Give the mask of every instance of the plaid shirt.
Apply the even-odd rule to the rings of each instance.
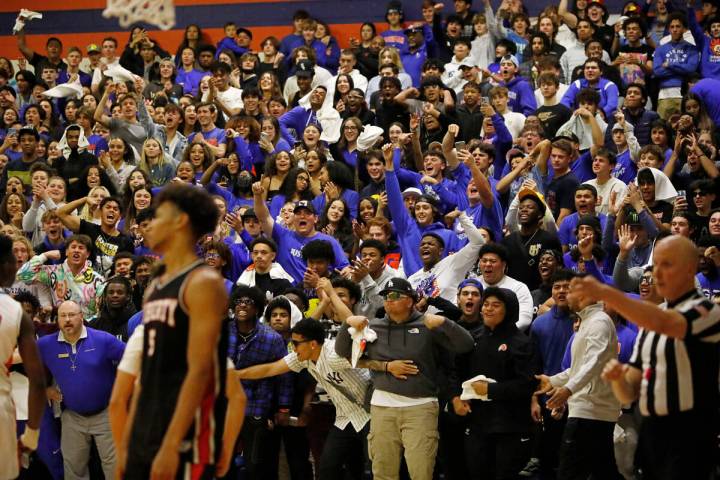
[[[255,365],[273,362],[283,358],[287,355],[287,348],[281,336],[264,323],[258,323],[251,333],[244,335],[239,333],[235,321],[230,321],[229,326],[229,337],[228,356],[233,362],[237,370]],[[274,414],[277,408],[288,408],[292,405],[293,385],[292,373],[288,373],[280,376],[257,380],[241,380],[247,397],[246,416],[269,418]]]

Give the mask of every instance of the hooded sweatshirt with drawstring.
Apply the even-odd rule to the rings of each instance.
[[[406,380],[397,379],[391,373],[371,370],[371,378],[376,390],[382,391],[413,398],[437,397],[439,392],[440,362],[444,350],[452,353],[461,354],[469,351],[473,346],[472,335],[456,323],[448,319],[441,325],[431,330],[423,323],[424,315],[414,310],[405,322],[396,323],[387,316],[370,320],[369,327],[377,333],[377,341],[366,344],[365,358],[373,360],[390,361],[399,359],[412,360],[419,370],[416,375],[408,375]],[[336,353],[344,358],[351,358],[352,339],[348,330],[348,323],[343,323],[335,343]]]

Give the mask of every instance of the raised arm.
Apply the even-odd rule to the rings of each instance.
[[[395,102],[400,104],[406,106],[408,105],[407,100],[411,99],[415,99],[419,97],[420,93],[418,89],[414,87],[410,87],[397,94],[394,98]]]
[[[17,33],[17,46],[20,51],[29,62],[35,54],[34,50],[27,45],[25,32],[24,28]]]
[[[96,109],[94,113],[94,120],[100,123],[105,127],[109,127],[111,121],[110,117],[104,114],[105,107],[110,95],[115,92],[116,88],[115,84],[111,81],[107,81],[103,94],[100,101],[98,103]]]
[[[72,214],[72,212],[82,207],[87,202],[87,197],[83,197],[65,204],[57,208],[56,213],[63,224],[67,228],[74,232],[80,231],[81,218],[77,215]]]
[[[252,186],[253,193],[254,209],[259,221],[266,236],[271,237],[274,226],[274,221],[263,198],[264,190],[260,182],[255,182]]]
[[[574,29],[576,27],[578,20],[577,16],[568,10],[568,0],[560,0],[558,7],[558,13],[562,20],[567,24],[570,29]]]
[[[482,205],[486,208],[490,208],[494,205],[495,197],[492,187],[486,175],[480,170],[471,154],[466,151],[464,151],[459,154],[463,157],[463,163],[470,171],[472,176],[472,180],[478,191]]]
[[[223,157],[217,159],[204,171],[202,176],[199,182],[204,186],[208,185],[211,181],[213,176],[217,169],[228,164],[228,159]]]
[[[450,124],[445,135],[444,135],[442,143],[442,151],[447,163],[447,166],[450,171],[454,171],[459,164],[459,161],[455,151],[454,145],[459,133],[459,126],[456,124]]]
[[[596,298],[625,318],[631,321],[640,327],[675,338],[683,339],[687,332],[688,324],[686,319],[680,312],[673,310],[666,310],[650,302],[630,298],[622,291],[599,282],[591,276],[572,279],[571,288],[586,295],[591,298]]]

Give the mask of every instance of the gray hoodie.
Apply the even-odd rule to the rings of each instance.
[[[401,360],[412,360],[419,369],[418,374],[409,376],[406,380],[397,379],[392,374],[379,371],[371,371],[371,379],[376,389],[413,398],[434,397],[438,396],[439,360],[444,354],[443,349],[459,355],[473,349],[474,341],[472,337],[465,329],[448,319],[440,326],[431,330],[425,327],[422,314],[414,310],[407,322],[399,324],[392,321],[387,317],[372,319],[369,325],[377,334],[377,341],[367,344],[364,357],[368,359],[384,361]],[[336,354],[346,358],[351,358],[352,340],[348,331],[349,325],[344,322],[335,342]]]

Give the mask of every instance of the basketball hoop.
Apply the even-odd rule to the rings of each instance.
[[[120,25],[125,28],[136,22],[143,22],[155,25],[164,30],[170,30],[175,24],[175,9],[172,0],[107,0],[107,7],[102,14],[104,18],[117,17]]]

